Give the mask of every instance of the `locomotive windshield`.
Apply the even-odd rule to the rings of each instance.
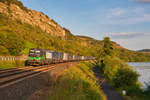
[[[31,49],[29,53],[29,56],[36,57],[40,57],[40,50],[35,49]]]
[[[34,52],[36,53],[40,53],[40,51],[38,50],[36,51]]]

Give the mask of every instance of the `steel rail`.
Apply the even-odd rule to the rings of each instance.
[[[11,76],[8,75],[7,77],[1,77],[0,80],[0,88],[2,88],[11,84],[13,84],[22,80],[26,79],[26,78],[34,76],[47,71],[53,70],[55,67],[56,66],[49,66],[51,67],[46,67],[38,68],[37,66],[37,69],[33,69],[32,71],[28,71],[20,74],[16,74]]]

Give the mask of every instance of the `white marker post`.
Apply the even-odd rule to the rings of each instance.
[[[126,90],[123,90],[122,93],[124,95],[126,95]]]

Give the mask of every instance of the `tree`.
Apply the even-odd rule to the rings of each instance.
[[[4,46],[6,42],[7,34],[4,32],[0,32],[0,45],[3,46]]]
[[[0,55],[9,55],[9,53],[8,49],[3,46],[0,46],[0,52],[1,50]]]
[[[104,45],[103,49],[104,51],[104,55],[113,56],[114,52],[113,54],[113,47],[109,37],[105,37],[104,40]]]
[[[98,55],[97,59],[99,64],[104,62],[103,61],[103,60],[105,56],[108,56],[113,57],[114,55],[114,51],[113,46],[111,42],[109,37],[105,37],[104,39],[104,43],[103,47],[99,49],[98,54]]]
[[[6,49],[7,48],[11,55],[19,55],[20,53],[25,47],[24,41],[17,36],[18,35],[12,34],[8,34],[5,45]]]

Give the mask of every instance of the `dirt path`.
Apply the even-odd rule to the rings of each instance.
[[[97,68],[96,66],[94,69],[93,69],[96,77],[98,78],[100,86],[101,86],[101,88],[105,94],[107,96],[108,100],[126,100],[118,93],[109,85],[107,81],[104,81],[102,85],[101,82],[101,80],[105,79],[98,73]]]

